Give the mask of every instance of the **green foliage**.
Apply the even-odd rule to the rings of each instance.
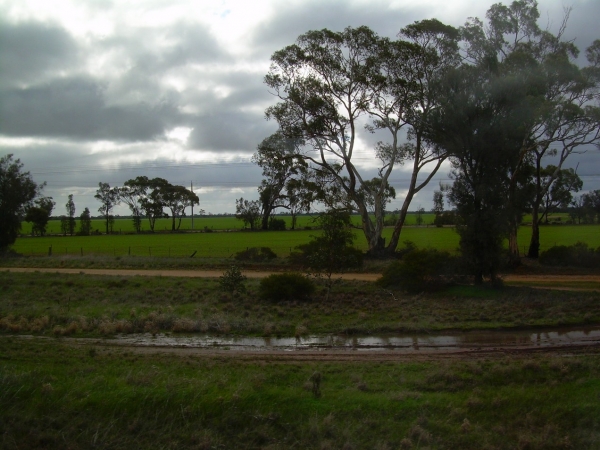
[[[230,293],[237,292],[245,292],[246,290],[245,284],[247,277],[241,273],[241,270],[237,266],[233,265],[227,269],[219,279],[219,283],[222,290]]]
[[[570,246],[561,245],[552,247],[540,253],[539,260],[541,264],[552,266],[558,266],[589,267],[600,267],[600,246],[595,251],[585,243],[581,242],[575,244]]]
[[[386,268],[382,276],[378,281],[379,285],[386,287],[398,287],[410,293],[415,293],[436,290],[448,283],[449,275],[451,275],[456,264],[453,257],[448,253],[432,249],[419,249],[412,247],[409,251],[405,253],[401,261],[394,261]]]
[[[261,280],[259,288],[259,294],[262,299],[273,301],[292,300],[308,300],[315,290],[315,286],[313,282],[305,276],[295,273],[285,273],[281,274],[273,274]]]
[[[272,217],[269,221],[268,229],[271,231],[285,231],[286,229],[286,222],[284,219],[274,218]]]
[[[252,247],[245,250],[239,252],[235,254],[235,259],[240,261],[261,262],[269,261],[278,257],[269,247]]]
[[[296,247],[300,252],[291,255],[291,260],[317,273],[322,273],[329,276],[333,273],[340,273],[352,268],[358,268],[362,266],[363,260],[363,255],[361,251],[352,246],[354,241],[354,235],[350,227],[349,215],[343,212],[329,211],[319,217],[318,222],[322,230],[322,234],[313,238],[310,242]]]
[[[0,157],[0,253],[4,252],[14,243],[21,228],[21,221],[26,209],[31,203],[35,197],[38,191],[38,186],[33,180],[29,172],[23,172],[23,165],[19,159],[15,160],[12,159],[12,154]]]

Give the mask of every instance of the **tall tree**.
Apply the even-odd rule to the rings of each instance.
[[[111,213],[115,206],[117,206],[120,201],[119,194],[119,190],[117,187],[111,188],[109,184],[100,182],[98,188],[94,197],[101,202],[101,207],[97,209],[102,215],[105,218],[106,234],[109,234],[110,227]]]
[[[6,252],[10,246],[15,242],[21,227],[21,221],[25,214],[27,208],[32,202],[38,193],[40,187],[33,180],[29,172],[23,172],[23,165],[19,159],[13,161],[13,155],[9,154],[0,158],[0,254]]]
[[[76,225],[75,214],[76,210],[75,205],[72,194],[69,194],[67,203],[65,205],[67,213],[65,232],[66,234],[67,232],[72,236],[75,232]]]
[[[142,199],[147,195],[148,183],[148,177],[138,177],[135,179],[130,179],[125,182],[123,187],[119,188],[119,199],[128,206],[132,214],[132,218],[135,231],[139,234],[141,232],[142,218]]]
[[[447,66],[456,63],[458,32],[436,21],[428,21],[407,28],[401,32],[411,42],[382,39],[366,27],[348,28],[338,33],[327,30],[311,31],[299,37],[296,43],[277,52],[272,57],[272,66],[264,81],[282,101],[266,110],[266,117],[278,121],[281,132],[286,138],[299,140],[305,144],[299,154],[313,169],[325,173],[324,179],[329,179],[357,209],[362,219],[362,227],[371,254],[378,255],[395,250],[410,202],[415,194],[430,180],[445,156],[423,139],[425,124],[424,118],[435,105],[435,80]],[[382,237],[384,197],[393,168],[406,161],[413,161],[411,182],[404,206],[387,249]],[[388,139],[380,142],[375,150],[376,159],[380,162],[379,175],[381,182],[378,186],[366,184],[356,163],[357,141],[363,120],[367,120],[367,131],[386,135]],[[374,219],[370,213],[365,198],[374,198]],[[401,137],[406,127],[411,141],[402,145]],[[424,180],[418,181],[418,175],[427,167],[432,167]]]
[[[159,188],[162,190],[162,199],[166,208],[167,208],[171,211],[172,225],[171,231],[179,230],[182,219],[185,215],[185,209],[194,205],[199,205],[199,197],[194,193],[185,187],[183,186],[171,185],[170,183]]]
[[[595,41],[586,52],[589,65],[581,69],[574,63],[579,51],[572,41],[567,41],[563,37],[568,21],[570,10],[566,11],[561,25],[556,35],[538,26],[539,13],[536,0],[518,0],[507,6],[500,3],[494,5],[487,11],[487,24],[478,19],[472,19],[461,29],[465,43],[465,58],[475,65],[492,64],[501,70],[505,79],[520,80],[521,92],[526,98],[513,113],[521,115],[524,138],[512,171],[507,200],[513,212],[524,206],[517,186],[531,163],[535,167],[534,200],[532,205],[533,231],[528,253],[529,257],[537,257],[539,250],[538,214],[541,202],[568,157],[582,145],[597,142],[600,136],[599,126],[600,118],[598,84],[600,73],[600,41]],[[541,182],[542,159],[555,154],[556,173]],[[509,250],[514,259],[518,257],[518,248],[516,241],[518,221],[512,220],[509,232]]]

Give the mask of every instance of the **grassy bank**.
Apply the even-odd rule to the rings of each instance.
[[[413,331],[558,326],[600,323],[600,303],[596,292],[570,292],[509,287],[502,290],[461,286],[436,294],[412,296],[396,291],[381,290],[374,282],[343,281],[336,285],[328,301],[324,301],[324,293],[319,291],[312,301],[273,303],[258,298],[258,280],[247,280],[248,293],[231,295],[219,290],[218,279],[65,275],[50,273],[16,273],[0,272],[0,331],[12,333],[36,333],[55,336],[111,335],[117,333],[148,332],[195,332],[236,335],[283,336],[332,333],[362,334]]]
[[[164,449],[260,448],[279,449],[408,449],[412,448],[469,449],[595,449],[600,439],[600,357],[596,354],[487,358],[433,362],[406,361],[382,362],[293,362],[238,360],[199,353],[182,356],[170,354],[140,354],[122,349],[70,345],[59,340],[31,341],[1,337],[0,356],[0,446],[4,449],[127,449],[131,448]],[[320,376],[319,395],[312,394],[316,371]]]

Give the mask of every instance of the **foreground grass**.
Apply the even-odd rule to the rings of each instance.
[[[12,333],[37,333],[49,335],[112,335],[116,333],[151,332],[197,332],[232,335],[288,336],[331,333],[360,334],[458,329],[468,330],[477,329],[579,325],[600,323],[600,304],[598,292],[570,292],[510,287],[500,290],[461,286],[436,294],[412,296],[400,292],[380,289],[375,283],[346,281],[336,285],[328,301],[324,300],[324,293],[319,290],[312,301],[275,303],[258,299],[258,280],[247,280],[248,293],[231,295],[220,291],[218,279],[145,277],[135,276],[120,277],[42,273],[12,273],[0,271],[0,331]]]
[[[412,448],[467,449],[593,449],[600,441],[600,356],[596,354],[487,358],[451,361],[289,362],[218,357],[200,352],[180,356],[172,354],[140,354],[120,348],[74,346],[60,340],[39,341],[2,337],[0,349],[0,445],[4,449],[128,449],[132,448],[163,449],[259,448],[280,449],[408,449]],[[311,379],[316,371],[321,375],[320,396],[313,395]]]

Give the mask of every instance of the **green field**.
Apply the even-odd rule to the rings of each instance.
[[[196,257],[210,257],[225,258],[249,247],[270,247],[279,257],[287,257],[296,246],[307,242],[313,236],[318,234],[319,230],[300,230],[298,231],[266,232],[226,232],[222,231],[210,233],[198,232],[183,233],[121,234],[85,236],[69,236],[19,237],[13,247],[16,252],[26,255],[47,255],[51,247],[53,255],[81,255],[100,254],[118,256],[173,256],[184,257],[196,252]],[[579,241],[585,242],[592,248],[600,247],[600,225],[554,225],[541,227],[541,249],[543,250],[555,245],[571,245]],[[440,228],[429,226],[407,226],[402,232],[400,239],[400,247],[405,240],[412,241],[420,247],[430,247],[455,252],[458,246],[458,236],[453,228]],[[519,247],[522,253],[526,252],[531,234],[530,227],[521,227],[519,235]],[[361,230],[356,230],[356,245],[363,250],[368,249]],[[392,228],[387,228],[384,233],[384,237],[389,240],[392,232]],[[208,224],[210,220],[220,221],[224,219],[206,219]]]
[[[183,218],[180,227],[180,231],[190,231],[195,230],[200,231],[206,228],[214,230],[240,230],[244,228],[243,222],[237,219],[233,216],[203,216],[194,218],[194,223],[192,229],[192,219],[188,217]],[[119,233],[134,233],[133,222],[131,218],[116,218],[113,227],[113,231]],[[297,218],[296,228],[301,229],[314,226],[316,216],[306,215],[302,215]],[[60,219],[51,219],[46,228],[47,234],[61,234]],[[171,219],[158,219],[155,227],[155,231],[167,231],[171,230]],[[92,219],[92,230],[104,233],[106,228],[104,219]],[[422,215],[423,221],[423,225],[432,224],[435,216],[429,212]],[[32,224],[23,221],[21,231],[24,235],[31,232]],[[407,225],[416,225],[416,214],[408,213],[406,221]],[[286,220],[286,225],[288,229],[291,227],[291,216],[280,215],[275,218]],[[145,218],[142,222],[142,231],[149,231],[148,221]],[[352,219],[354,224],[358,226],[361,224],[360,217],[355,215]]]

